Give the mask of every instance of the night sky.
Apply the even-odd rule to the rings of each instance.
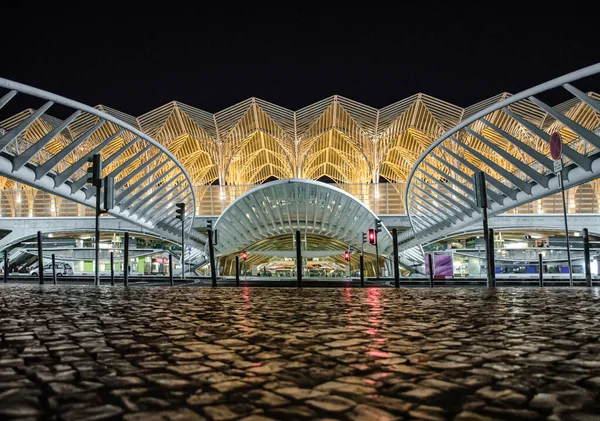
[[[560,2],[560,8],[553,7],[555,2],[521,2],[516,5],[502,2],[419,2],[397,1],[396,9],[366,1],[358,8],[348,1],[333,7],[305,2],[280,2],[268,7],[258,7],[254,1],[241,8],[231,1],[195,2],[145,2],[143,7],[133,8],[125,2],[82,2],[75,8],[61,6],[61,2],[44,2],[45,6],[23,1],[3,2],[0,30],[0,76],[31,85],[92,105],[103,104],[133,115],[139,115],[174,99],[213,113],[252,96],[296,110],[335,93],[380,108],[420,91],[461,106],[467,106],[504,91],[515,93],[563,74],[600,61],[598,51],[599,31],[594,19],[595,12],[576,2]],[[576,85],[585,90],[599,90],[597,78]]]

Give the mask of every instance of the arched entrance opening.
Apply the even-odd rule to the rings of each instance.
[[[296,231],[300,231],[302,241],[303,269],[306,274],[324,277],[358,275],[360,250],[364,248],[366,276],[375,276],[376,246],[362,243],[362,234],[374,227],[377,216],[360,201],[346,192],[330,184],[304,179],[276,180],[262,185],[245,193],[229,205],[215,223],[214,228],[218,233],[215,251],[218,258],[221,275],[233,275],[235,271],[235,256],[245,250],[250,258],[246,263],[248,274],[263,275],[291,275],[295,269],[295,244],[293,239]],[[391,234],[383,227],[378,236],[381,274],[390,272],[388,260],[392,247]],[[351,250],[350,266],[344,259],[345,250]]]

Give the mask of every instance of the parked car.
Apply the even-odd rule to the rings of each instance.
[[[70,264],[58,262],[56,265],[56,276],[66,276],[73,275],[73,270]],[[52,264],[47,264],[43,266],[44,275],[52,275]],[[34,267],[36,268],[31,269],[29,273],[32,276],[38,276],[39,272],[38,267]]]

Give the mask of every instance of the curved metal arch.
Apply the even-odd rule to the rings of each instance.
[[[168,237],[176,238],[180,226],[172,206],[175,201],[187,203],[189,210],[195,210],[196,199],[191,179],[184,167],[165,147],[133,126],[111,115],[81,103],[20,83],[0,78],[0,87],[10,91],[0,99],[0,109],[19,93],[46,100],[45,104],[0,136],[0,174],[39,189],[94,208],[94,190],[86,187],[84,166],[91,155],[105,151],[113,152],[105,160],[105,165],[112,170],[111,175],[118,177],[115,195],[118,205],[107,213],[124,219]],[[6,152],[9,145],[14,144],[29,127],[41,119],[53,121],[52,129],[34,141],[28,140],[26,150],[21,154],[17,148],[14,153]],[[63,133],[75,133],[72,141],[53,156],[47,156],[44,162],[36,161],[47,145]],[[75,111],[67,119],[61,121],[45,114],[54,104],[59,104]],[[162,197],[150,206],[142,206],[144,212],[140,212],[140,204],[151,200],[174,181],[179,180],[177,189],[167,197]],[[188,212],[185,223],[187,231],[191,233],[195,212]],[[115,152],[107,146],[121,138],[124,144]],[[75,149],[89,143],[90,139],[95,140],[84,151]],[[140,150],[131,156],[131,147]],[[74,174],[79,174],[79,178],[73,179]],[[78,133],[87,127],[85,133]],[[70,155],[76,156],[68,161]]]
[[[567,188],[592,180],[600,176],[600,138],[598,134],[599,122],[592,128],[585,127],[566,115],[569,110],[582,104],[595,113],[600,113],[600,102],[569,84],[574,81],[600,73],[600,62],[549,81],[502,100],[472,115],[434,141],[417,160],[408,177],[405,198],[411,228],[399,237],[400,250],[410,250],[456,231],[483,218],[479,209],[473,209],[474,193],[470,176],[475,169],[487,167],[489,208],[491,216],[559,191],[558,179],[552,172],[551,161],[545,157],[543,149],[550,139],[549,129],[565,131],[581,142],[572,142],[564,145],[563,152],[567,160],[565,167],[566,176],[564,181]],[[534,96],[551,89],[563,87],[573,98],[562,106],[553,108],[545,104]],[[481,152],[482,148],[473,147],[474,143],[482,145],[502,159],[503,165],[498,164],[492,157]],[[537,145],[532,145],[527,138],[511,128],[516,128],[537,140]],[[479,160],[477,165],[464,156],[469,155]],[[422,259],[413,259],[414,264],[422,264]],[[517,155],[511,155],[510,150],[517,151]],[[446,173],[449,177],[442,177],[440,172]],[[523,156],[528,156],[528,161],[524,163]],[[421,177],[417,186],[417,173]],[[427,202],[429,206],[418,206]],[[498,144],[499,139],[506,147]]]
[[[244,193],[231,203],[222,213],[214,225],[214,229],[218,231],[218,244],[215,248],[216,252],[221,255],[234,253],[249,247],[259,241],[284,234],[291,234],[298,230],[312,234],[317,234],[341,240],[357,249],[361,247],[362,233],[373,227],[377,215],[356,198],[343,190],[331,185],[317,181],[302,179],[287,179],[266,183]],[[384,226],[378,238],[381,255],[387,255],[392,247],[391,234]],[[365,249],[375,248],[367,244]]]

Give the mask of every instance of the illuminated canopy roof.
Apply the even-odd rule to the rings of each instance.
[[[294,233],[299,229],[301,233],[321,235],[341,241],[360,250],[363,233],[374,227],[376,215],[361,202],[344,191],[328,184],[310,180],[291,179],[271,182],[256,187],[238,198],[221,214],[214,227],[218,232],[218,243],[215,249],[218,254],[228,254],[237,252],[267,238],[290,234],[290,242]],[[387,254],[391,246],[391,236],[384,227],[378,237],[381,254]],[[367,244],[368,251],[372,248]]]

